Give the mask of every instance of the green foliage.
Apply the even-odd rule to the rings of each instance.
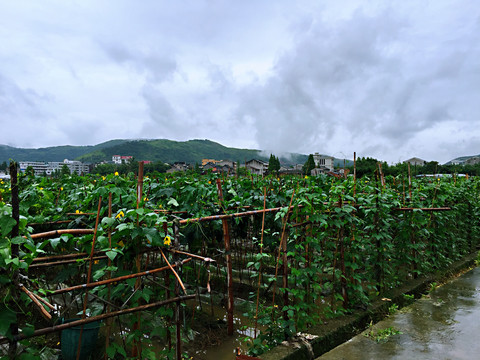
[[[393,304],[390,306],[389,307],[388,311],[389,315],[391,315],[395,314],[398,310],[398,308],[399,308],[397,304]]]
[[[389,327],[384,329],[380,329],[376,331],[373,329],[367,332],[365,336],[377,342],[378,343],[383,342],[387,342],[390,337],[395,335],[402,334],[403,334],[401,331],[393,327]]]
[[[463,173],[472,176],[480,176],[480,164],[468,165],[457,165],[449,164],[442,165],[435,161],[426,162],[424,166],[416,165],[411,166],[411,175],[415,176],[441,174],[453,175]],[[382,171],[385,175],[398,176],[403,174],[404,175],[408,174],[408,164],[404,163],[400,163],[393,165],[389,165],[385,162],[382,162],[376,159],[370,158],[358,158],[356,165],[357,177],[361,178],[364,176],[373,177],[375,172],[378,170],[378,163],[381,163],[382,167]],[[353,172],[353,165],[349,165],[349,169]]]
[[[315,168],[315,164],[314,159],[312,154],[310,154],[307,159],[307,160],[303,166],[303,171],[304,175],[310,175],[312,170]]]
[[[103,175],[92,174],[87,176],[65,175],[57,179],[21,175],[19,179],[20,195],[20,237],[10,236],[14,222],[9,201],[11,193],[9,181],[0,182],[0,287],[5,306],[0,309],[1,331],[6,336],[13,312],[21,315],[24,329],[39,324],[38,319],[30,312],[31,305],[26,297],[15,297],[12,275],[15,271],[28,275],[34,258],[43,255],[56,255],[90,251],[93,234],[79,236],[65,235],[34,241],[31,236],[34,230],[29,224],[68,219],[68,214],[80,212],[66,227],[94,227],[95,218],[81,213],[96,213],[100,196],[102,200],[95,250],[106,254],[93,265],[92,274],[94,281],[104,279],[108,272],[115,276],[130,274],[134,260],[140,249],[166,248],[168,240],[173,238],[172,217],[162,210],[178,212],[185,219],[240,212],[243,205],[252,210],[263,209],[264,193],[266,188],[266,207],[281,210],[266,214],[263,236],[259,236],[262,226],[262,216],[230,219],[232,240],[252,238],[242,250],[248,252],[246,261],[240,265],[256,283],[261,272],[259,314],[251,310],[247,314],[252,320],[256,317],[263,331],[252,343],[251,354],[259,354],[298,332],[303,331],[328,319],[367,305],[385,291],[396,287],[406,280],[429,273],[445,266],[476,249],[479,240],[480,180],[472,178],[413,179],[411,198],[402,178],[386,175],[384,187],[375,177],[365,176],[355,183],[352,177],[338,179],[325,176],[291,177],[232,177],[222,179],[224,201],[219,203],[215,174],[201,175],[194,173],[179,176],[155,172],[144,176],[143,195],[137,208],[136,180],[133,170],[124,175],[107,172]],[[212,222],[182,223],[178,241],[191,252],[213,254],[220,260],[224,248],[222,222],[217,220]],[[129,306],[166,299],[167,290],[173,292],[174,278],[165,288],[146,281],[140,290],[135,289],[135,278],[111,287],[110,301],[122,307],[127,298]],[[51,282],[80,283],[87,264],[86,260],[80,260],[73,266],[60,267],[53,275],[40,273],[34,283],[26,284],[44,294]],[[165,337],[173,314],[171,307],[145,313],[142,331],[133,331],[127,339],[127,347],[146,332]],[[283,252],[278,253],[280,242],[285,237],[286,243],[287,287],[283,282]],[[88,309],[91,314],[99,314],[104,306],[93,300]],[[108,290],[104,285],[91,293],[103,299],[107,298]],[[113,343],[106,353],[122,358],[121,350]],[[111,192],[113,217],[107,217],[108,197]],[[450,207],[449,211],[427,212],[430,207]],[[12,245],[19,245],[19,256],[12,256]],[[171,225],[165,233],[162,225],[167,222]],[[392,335],[392,331],[379,336],[384,339]],[[294,193],[292,209],[287,208]],[[192,278],[192,269],[184,272]],[[126,319],[134,323],[136,315]],[[145,352],[142,356],[149,358],[152,354]],[[271,300],[275,287],[275,303]]]
[[[279,159],[272,154],[271,154],[269,159],[268,172],[271,174],[278,174],[278,172],[280,168],[280,163]]]

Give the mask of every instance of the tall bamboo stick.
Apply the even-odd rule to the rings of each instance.
[[[258,271],[258,277],[257,296],[256,305],[255,324],[254,337],[255,339],[257,335],[258,321],[259,299],[261,283],[262,271],[262,255],[260,258],[260,265]],[[260,255],[264,254],[263,253],[263,240],[264,234],[265,216],[266,212],[263,212],[262,221],[261,235],[260,242]],[[266,187],[264,187],[264,211],[266,208]]]
[[[108,318],[131,313],[148,310],[175,302],[193,299],[197,295],[193,294],[191,295],[181,296],[145,305],[117,311],[74,321],[46,328],[36,330],[32,333],[23,333],[16,336],[11,340],[17,342],[28,338],[40,336],[63,330],[69,328],[94,322],[103,320]],[[6,337],[0,337],[0,344],[8,343],[10,339]]]
[[[89,267],[87,277],[87,284],[90,283],[93,264],[93,257],[97,231],[98,227],[100,214],[102,197],[100,195],[99,199],[95,226],[93,239],[92,240],[92,244],[89,261]],[[79,360],[82,341],[83,329],[83,324],[80,329],[77,350],[76,359]],[[85,291],[85,295],[82,315],[82,319],[86,319],[86,310],[88,302],[88,287]]]
[[[227,268],[227,289],[228,293],[227,312],[227,335],[233,335],[233,318],[234,304],[233,289],[232,266],[232,262],[230,244],[230,240],[229,229],[228,225],[227,218],[222,218],[223,235],[225,248]],[[222,205],[223,203],[223,196],[221,184],[221,180],[217,178],[217,188],[219,200]]]

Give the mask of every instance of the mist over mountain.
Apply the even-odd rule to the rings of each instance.
[[[215,142],[208,140],[175,141],[163,139],[153,139],[148,140],[142,139],[135,140],[117,139],[91,146],[74,146],[68,145],[33,149],[12,147],[5,145],[0,145],[0,162],[7,161],[11,159],[18,161],[61,161],[65,159],[74,160],[90,163],[95,163],[103,161],[111,161],[113,155],[133,156],[135,160],[161,161],[166,163],[183,162],[194,164],[201,163],[202,159],[230,160],[244,162],[253,158],[268,161],[269,152],[252,149],[240,149],[227,147]],[[306,154],[280,154],[281,163],[289,164],[304,163],[307,158]]]

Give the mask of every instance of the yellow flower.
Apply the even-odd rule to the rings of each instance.
[[[305,179],[308,179],[308,176],[306,174]]]
[[[165,235],[164,241],[164,245],[169,246],[171,245],[171,238],[167,235],[166,237]]]
[[[61,186],[60,191],[63,191],[63,187],[62,188]]]
[[[117,217],[114,217],[118,219],[125,216],[123,211],[121,211],[115,216]]]
[[[104,176],[102,176],[102,180],[105,180],[107,178]]]
[[[120,174],[117,172],[115,172],[114,175],[117,176]]]
[[[148,201],[150,200],[146,197],[145,196],[144,201]]]
[[[75,213],[78,214],[81,212],[77,209]]]
[[[99,263],[99,260],[94,260],[94,263],[95,265]]]
[[[162,208],[162,205],[160,203],[159,208]]]
[[[40,187],[39,190],[43,190],[43,187]]]

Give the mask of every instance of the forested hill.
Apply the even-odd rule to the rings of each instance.
[[[7,161],[11,159],[18,161],[61,161],[67,159],[93,163],[112,159],[112,155],[119,155],[132,156],[137,160],[161,161],[167,163],[181,161],[193,164],[200,163],[202,159],[207,158],[219,160],[230,160],[244,162],[253,158],[268,161],[269,154],[257,150],[230,148],[209,140],[191,140],[183,142],[161,139],[156,140],[113,140],[93,146],[62,146],[33,149],[16,148],[0,144],[0,162]],[[280,157],[282,163],[289,164],[304,163],[308,156],[301,154],[292,154],[289,158]]]
[[[156,140],[140,140],[130,141],[109,147],[103,148],[81,156],[77,159],[86,162],[98,162],[102,160],[111,160],[113,155],[125,155],[132,156],[137,160],[161,161],[167,163],[179,162],[196,163],[201,163],[202,159],[206,158],[220,160],[230,160],[243,162],[252,158],[258,158],[265,159],[258,150],[229,148],[215,142],[207,140],[191,140],[183,142],[161,139]]]
[[[62,161],[65,159],[73,160],[83,155],[105,148],[117,145],[129,141],[127,140],[112,140],[93,146],[73,146],[69,145],[39,148],[18,148],[5,145],[0,145],[0,162],[7,162],[11,159],[18,161]]]

